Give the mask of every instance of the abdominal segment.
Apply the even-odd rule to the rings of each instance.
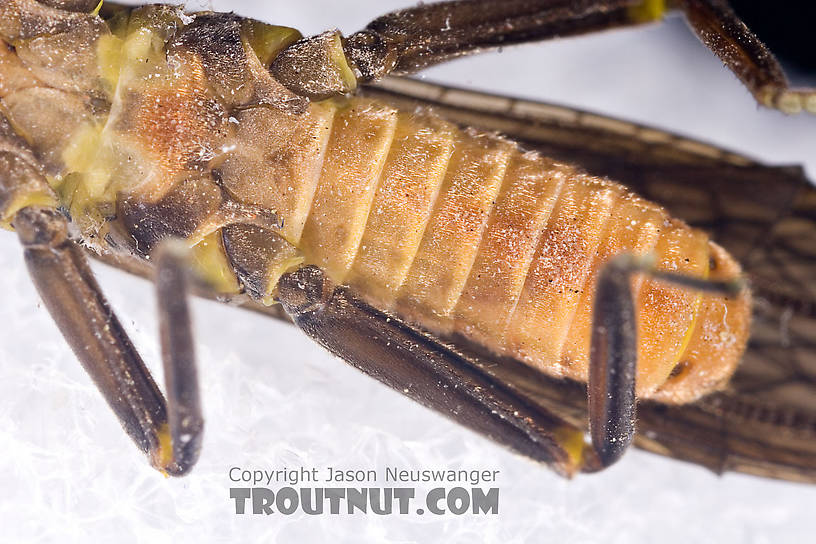
[[[453,127],[428,112],[400,112],[365,98],[338,104],[302,237],[292,241],[303,253],[305,262],[323,267],[336,283],[349,285],[373,305],[439,335],[459,334],[499,355],[517,358],[550,374],[585,381],[588,373],[593,297],[598,270],[612,257],[623,252],[654,255],[658,268],[700,277],[738,277],[740,267],[702,233],[669,216],[663,208],[637,197],[618,184],[581,173],[574,167],[554,162],[495,135]],[[736,366],[748,335],[748,295],[734,299],[677,288],[639,275],[632,278],[638,313],[638,394],[643,397],[658,396],[669,402],[686,402],[720,385]]]

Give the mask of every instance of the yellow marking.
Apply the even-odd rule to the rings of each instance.
[[[91,168],[96,158],[100,143],[102,127],[87,124],[79,128],[69,144],[67,145],[62,154],[62,158],[66,166],[66,171],[71,172],[88,172]]]
[[[299,267],[305,260],[302,254],[292,246],[291,248],[296,254],[286,256],[270,265],[267,271],[267,279],[268,277],[266,292],[269,294],[260,300],[266,306],[270,306],[276,304],[275,295],[277,292],[277,284],[282,275]]]
[[[38,190],[31,191],[16,195],[7,206],[0,218],[0,228],[9,230],[13,230],[11,223],[16,215],[21,209],[32,206],[39,206],[56,209],[59,204],[54,195],[50,192],[38,189]]]
[[[123,48],[124,41],[120,38],[111,34],[109,35],[102,35],[97,42],[97,56],[100,75],[107,86],[111,99],[117,86],[121,69]]]
[[[211,233],[202,239],[199,243],[192,247],[192,256],[191,263],[196,274],[207,282],[218,294],[237,294],[240,290],[240,286],[232,268],[224,252],[221,240],[221,234],[220,230]]]
[[[568,455],[570,466],[566,468],[571,473],[582,466],[584,458],[584,452],[586,445],[583,432],[582,432],[571,426],[564,425],[553,430],[552,434],[558,444]]]
[[[277,56],[279,52],[301,38],[302,34],[295,29],[287,27],[270,25],[254,20],[248,20],[243,23],[242,33],[245,41],[245,49],[248,45],[255,52],[262,65],[268,67]]]
[[[101,9],[103,4],[104,0],[100,0],[96,7],[94,9],[90,14],[93,16],[95,16],[99,15]]]
[[[115,201],[117,189],[110,184],[111,178],[117,171],[118,160],[112,153],[110,147],[104,144],[103,126],[88,124],[78,130],[76,135],[64,150],[62,156],[68,173],[55,187],[62,201],[69,207],[72,217],[82,218],[83,223],[100,223],[103,219],[103,214],[100,210],[104,204],[111,204]]]
[[[645,23],[661,19],[666,10],[666,4],[665,0],[644,0],[642,3],[631,7],[628,10],[629,17],[635,22],[641,23]]]
[[[56,192],[61,203],[68,207],[71,216],[77,218],[83,218],[83,221],[87,220],[92,223],[101,220],[101,216],[97,211],[92,208],[93,200],[89,198],[87,190],[84,185],[84,174],[75,172],[72,172],[60,178],[48,178],[49,183]]]
[[[139,61],[146,62],[150,59],[153,42],[153,32],[148,28],[142,28],[137,31],[129,33],[123,45],[123,52],[127,60],[137,62]]]
[[[681,343],[678,353],[673,363],[669,368],[670,373],[679,362],[687,349],[695,331],[696,326],[700,312],[701,303],[703,295],[701,291],[697,296],[694,303],[694,307],[692,315],[692,319]],[[704,269],[703,279],[708,279],[710,271],[710,266],[706,265]],[[711,253],[707,250],[706,260],[707,262]],[[670,374],[666,376],[667,380]]]
[[[154,459],[154,463],[157,469],[167,476],[166,468],[170,465],[173,459],[173,454],[172,441],[169,429],[169,424],[165,422],[161,426],[157,433],[158,445],[158,450],[153,455]]]
[[[108,191],[111,178],[116,171],[117,162],[105,145],[104,125],[88,124],[78,129],[68,146],[63,150],[62,158],[69,173],[64,179],[52,184],[58,191],[74,217],[84,217],[88,214],[99,215],[93,211],[101,201],[112,201],[116,198],[112,191]],[[106,85],[106,89],[112,99],[118,85],[120,77],[126,64],[132,65],[149,57],[152,48],[155,53],[154,34],[148,29],[142,29],[137,32],[133,32],[125,39],[112,35],[102,35],[97,43],[97,58],[99,74]],[[101,7],[101,1],[97,10]]]
[[[328,52],[331,63],[339,73],[345,87],[349,92],[353,92],[357,86],[357,79],[348,62],[348,60],[343,49],[341,40],[340,33],[336,32],[333,37],[331,47]]]
[[[66,188],[71,187],[73,190],[69,193],[66,192],[62,201],[69,205],[70,215],[75,218],[80,218],[83,224],[93,224],[100,225],[103,221],[102,215],[96,205],[101,202],[97,199],[92,198],[85,183],[83,174],[72,174],[66,177],[71,182],[66,184]]]

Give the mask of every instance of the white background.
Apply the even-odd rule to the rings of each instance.
[[[207,428],[201,461],[189,478],[168,480],[152,470],[121,429],[59,335],[28,280],[14,234],[0,234],[0,541],[152,541],[211,541],[318,542],[542,542],[798,542],[812,535],[816,488],[731,474],[720,478],[700,468],[634,450],[606,473],[564,481],[539,465],[511,453],[396,394],[331,357],[290,326],[204,300],[193,303]],[[431,80],[566,104],[663,127],[753,155],[771,163],[804,163],[816,179],[816,116],[789,117],[758,109],[734,78],[674,19],[664,25],[545,44],[518,47],[454,62],[424,73]],[[474,468],[500,470],[500,514],[496,516],[316,516],[235,516],[229,494],[229,467],[279,468],[301,466],[358,468]],[[215,9],[238,11],[273,23],[294,26],[309,34],[337,26],[348,35],[379,14],[411,3],[402,1],[333,2],[329,1],[271,2],[214,2]],[[153,288],[145,282],[96,265],[104,289],[151,367],[159,371]]]

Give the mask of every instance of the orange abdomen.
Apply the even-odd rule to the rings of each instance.
[[[610,257],[623,252],[654,253],[660,268],[700,277],[736,277],[740,267],[703,233],[669,217],[665,210],[634,195],[621,186],[522,150],[506,139],[472,130],[463,131],[427,113],[401,113],[385,104],[360,97],[344,101],[317,103],[283,140],[308,141],[312,149],[304,162],[302,151],[294,151],[299,168],[287,168],[285,199],[270,203],[268,193],[260,199],[283,215],[287,239],[303,252],[306,263],[322,266],[335,282],[349,284],[372,304],[440,334],[459,333],[496,353],[517,358],[554,375],[586,380],[594,283],[598,270]],[[732,300],[671,287],[638,277],[633,280],[638,310],[639,360],[638,395],[673,402],[685,402],[710,391],[729,377],[744,350],[749,324],[749,295]],[[244,157],[279,157],[284,143],[255,142],[256,149],[244,147]],[[261,192],[236,192],[237,196],[256,204]],[[257,158],[259,179],[281,179],[280,175],[267,177]],[[286,160],[277,159],[273,168],[278,173]]]

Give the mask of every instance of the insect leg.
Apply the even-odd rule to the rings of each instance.
[[[651,259],[627,254],[622,254],[614,258],[601,269],[597,284],[593,313],[588,390],[590,432],[593,445],[602,465],[606,467],[617,461],[629,446],[635,434],[635,396],[637,353],[636,322],[635,308],[630,285],[631,274],[645,272],[656,279],[666,281],[685,288],[704,291],[727,293],[738,292],[741,288],[740,282],[703,280],[675,273],[656,270]]]
[[[681,0],[680,4],[689,23],[703,43],[717,55],[723,62],[744,84],[760,104],[789,113],[799,113],[802,109],[816,114],[816,89],[790,89],[781,67],[771,52],[743,23],[724,0]]]
[[[155,251],[156,269],[155,283],[157,291],[162,354],[168,411],[169,432],[172,446],[172,456],[179,475],[188,471],[196,463],[200,452],[204,423],[201,408],[192,329],[189,309],[187,301],[189,289],[189,249],[181,242],[172,240],[162,242]]]
[[[581,2],[550,0],[517,0],[511,1],[476,0],[431,3],[387,14],[371,22],[365,29],[350,36],[341,44],[338,32],[331,32],[298,41],[283,51],[270,66],[277,79],[298,94],[312,98],[324,98],[353,91],[357,84],[375,81],[391,73],[408,74],[453,58],[507,45],[578,35],[602,30],[659,21],[669,9],[680,8],[699,37],[747,87],[759,103],[791,114],[804,110],[816,114],[816,89],[790,89],[781,67],[770,51],[742,22],[724,0],[589,0]],[[328,78],[327,73],[346,73],[344,77]]]
[[[582,469],[596,470],[601,467],[592,449],[585,444],[583,431],[539,404],[535,397],[496,378],[469,359],[466,354],[434,337],[366,304],[345,287],[335,287],[317,266],[305,266],[282,276],[278,284],[278,299],[299,328],[332,352],[362,371],[411,398],[452,418],[461,424],[536,460],[550,464],[558,473],[569,476]]]
[[[592,32],[641,22],[631,9],[639,2],[630,0],[595,0],[579,2],[543,0],[520,0],[500,2],[479,0],[467,2],[450,2],[430,3],[384,15],[371,22],[365,29],[350,36],[344,48],[360,70],[365,81],[379,79],[389,72],[408,73],[460,56],[488,48]]]
[[[67,236],[67,220],[53,209],[39,206],[29,206],[18,211],[11,222],[24,248],[25,259],[31,276],[45,304],[70,346],[109,404],[125,430],[142,450],[149,455],[154,466],[173,475],[181,475],[188,471],[197,458],[200,424],[195,386],[182,383],[190,377],[189,327],[184,326],[171,333],[164,349],[171,403],[169,425],[167,407],[161,393],[97,284],[81,250]],[[172,317],[186,314],[178,295],[180,290],[160,303],[164,316]],[[178,278],[174,276],[172,263],[162,269],[161,293],[180,287]],[[180,431],[190,435],[186,443],[179,445],[180,435]]]
[[[79,249],[67,238],[67,222],[57,211],[32,206],[24,208],[17,213],[12,223],[24,248],[25,259],[31,276],[48,310],[85,369],[92,378],[119,419],[125,430],[144,452],[158,452],[160,447],[157,430],[167,419],[164,401],[159,390],[103,295]]]
[[[579,2],[564,0],[517,0],[497,2],[493,0],[429,3],[387,14],[371,22],[365,29],[350,36],[342,44],[336,31],[300,40],[281,52],[270,67],[278,80],[298,94],[312,98],[323,98],[352,91],[357,84],[347,77],[329,78],[326,74],[355,72],[359,84],[379,79],[390,73],[410,73],[447,60],[486,49],[539,40],[580,34],[653,21],[655,17],[644,17],[643,11],[649,2],[641,0],[590,0]]]

